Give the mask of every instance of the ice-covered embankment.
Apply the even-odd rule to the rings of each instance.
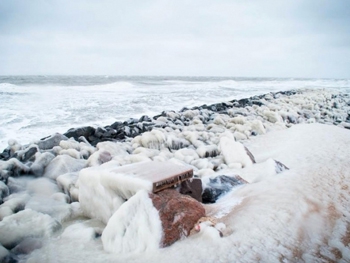
[[[350,142],[350,132],[339,127],[349,128],[349,98],[347,94],[335,94],[325,91],[310,91],[304,90],[263,95],[243,100],[185,109],[180,112],[165,112],[153,119],[146,117],[97,129],[90,127],[72,130],[64,135],[57,134],[49,138],[24,146],[12,140],[0,161],[1,174],[0,239],[0,257],[5,260],[26,259],[30,262],[66,261],[129,261],[146,262],[155,261],[212,262],[295,261],[349,260],[349,178],[349,152],[345,148]],[[203,189],[203,201],[207,220],[200,224],[202,230],[161,250],[156,244],[161,240],[163,222],[153,200],[147,194],[147,185],[132,195],[122,197],[106,190],[103,171],[133,163],[152,161],[163,162],[167,161],[192,168],[196,177],[201,178]],[[79,203],[81,196],[91,197],[90,213]],[[88,183],[96,186],[84,192],[86,182],[82,178],[97,170]],[[94,203],[94,195],[109,200],[103,208],[100,202]],[[217,228],[209,227],[210,224],[218,224]],[[315,122],[332,125],[310,124]],[[111,251],[119,251],[115,256]]]

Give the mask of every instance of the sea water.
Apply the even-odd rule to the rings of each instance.
[[[350,92],[350,79],[292,79],[258,78],[204,77],[171,77],[119,76],[0,76],[0,151],[6,147],[9,139],[15,139],[22,144],[26,144],[57,132],[64,133],[70,128],[90,125],[95,126],[104,126],[131,118],[138,118],[144,115],[153,116],[165,110],[173,110],[177,111],[183,108],[228,101],[266,93],[294,89],[308,88],[315,89],[321,88],[332,89],[339,89]]]

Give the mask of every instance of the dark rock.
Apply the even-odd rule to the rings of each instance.
[[[3,259],[2,259],[1,263],[15,263],[19,262],[19,260],[18,256],[15,255],[11,253],[9,254]]]
[[[3,202],[3,199],[8,196],[10,192],[9,193],[9,189],[8,187],[4,182],[0,181],[0,206]]]
[[[252,103],[250,99],[248,98],[243,98],[245,99],[240,99],[238,102],[240,107],[252,106]]]
[[[297,118],[296,117],[292,115],[288,115],[287,118],[288,122],[294,124],[298,123],[297,122]]]
[[[106,129],[102,128],[103,127],[100,127],[96,128],[96,129],[94,133],[94,137],[98,138],[100,139],[104,137],[104,133],[106,133]]]
[[[179,240],[185,236],[189,236],[191,230],[199,219],[205,216],[205,210],[202,204],[192,198],[188,196],[182,195],[173,189],[167,189],[154,194],[149,194],[154,206],[159,212],[159,216],[162,223],[163,235],[160,246],[163,247],[169,246],[178,240]]]
[[[250,158],[252,162],[252,163],[256,163],[255,159],[253,155],[248,149],[247,147],[243,147],[245,148],[245,151]]]
[[[282,172],[286,170],[289,170],[289,168],[280,162],[276,160],[274,160],[276,164],[276,172],[277,174]]]
[[[116,130],[118,130],[122,128],[123,126],[124,128],[124,124],[120,122],[116,122],[111,125],[109,126],[112,128]]]
[[[5,150],[0,154],[0,160],[5,160],[5,161],[11,158],[11,151],[8,147],[7,149],[3,149]]]
[[[222,195],[227,193],[228,192],[234,187],[240,185],[248,183],[238,175],[233,177],[224,175],[221,175],[209,180],[209,182],[203,192],[202,197],[203,203],[215,203],[217,199],[219,199]]]
[[[257,132],[253,130],[251,133],[251,136],[257,136],[259,134]]]
[[[132,124],[138,123],[138,119],[132,118],[128,119],[128,120],[123,122],[124,125],[127,126],[131,125]]]
[[[162,113],[153,117],[154,120],[156,120],[160,117],[166,117],[166,113],[164,110]]]
[[[145,115],[144,115],[137,121],[142,122],[152,122],[151,118],[149,116]]]
[[[33,146],[32,147],[28,147],[25,151],[24,153],[21,157],[20,161],[25,162],[26,162],[32,158],[33,156],[34,158],[35,153],[39,152],[38,151],[37,147]]]
[[[60,141],[64,140],[68,140],[68,138],[64,135],[57,133],[53,135],[45,138],[41,139],[37,144],[39,148],[39,149],[44,150],[48,150],[53,148],[54,147],[59,145]]]
[[[75,128],[69,129],[64,135],[69,138],[73,137],[75,140],[79,140],[77,139],[82,136],[88,139],[89,137],[95,133],[95,128],[94,128],[90,126],[85,126],[87,127]]]
[[[265,104],[260,101],[256,100],[253,100],[250,102],[254,105],[256,105],[260,107],[261,106]]]
[[[200,178],[193,178],[182,182],[180,185],[179,191],[181,194],[188,195],[200,202],[202,202],[202,190],[203,192],[202,186],[202,182]]]

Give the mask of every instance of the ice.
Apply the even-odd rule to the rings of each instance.
[[[244,147],[241,143],[237,142],[234,139],[224,136],[220,138],[220,140],[219,149],[224,157],[225,161],[227,165],[238,163],[239,164],[243,167],[247,167],[252,165],[253,163],[246,151]]]
[[[103,232],[101,237],[104,248],[106,251],[117,254],[122,253],[138,253],[152,250],[156,251],[159,247],[162,236],[162,227],[158,212],[154,206],[149,196],[147,191],[141,190],[132,197],[117,210],[109,220],[107,225]]]
[[[114,192],[112,187],[108,183],[108,179],[103,180],[107,183],[105,188],[101,181],[102,174],[108,177],[111,168],[104,170],[103,165],[98,168],[89,168],[83,169],[80,173],[78,182],[79,184],[79,199],[81,206],[82,210],[84,211],[85,215],[91,218],[96,218],[102,221],[102,222],[107,223],[109,219],[113,214],[121,205],[125,200],[116,193]]]
[[[253,137],[246,145],[255,156],[257,163],[242,169],[249,173],[249,169],[257,169],[263,175],[271,172],[270,176],[262,177],[254,183],[248,184],[234,190],[223,197],[214,204],[206,206],[207,215],[216,217],[219,222],[226,225],[223,238],[212,238],[212,235],[195,235],[177,242],[168,248],[156,249],[151,252],[131,252],[131,255],[107,253],[102,250],[98,239],[93,239],[80,248],[80,241],[71,239],[52,240],[43,248],[33,252],[33,262],[45,262],[39,255],[45,255],[46,262],[51,260],[55,254],[47,251],[55,251],[60,254],[60,261],[74,260],[80,262],[102,261],[107,262],[230,262],[234,259],[238,262],[278,262],[282,259],[286,262],[291,262],[306,259],[310,262],[319,262],[320,254],[336,261],[333,251],[340,250],[345,262],[350,260],[350,250],[346,242],[346,230],[350,224],[350,214],[347,209],[350,205],[349,191],[350,187],[350,153],[345,145],[350,144],[350,136],[349,131],[337,127],[317,124],[302,124],[286,130],[270,132],[264,135]],[[110,231],[104,230],[106,236],[110,235],[107,242],[111,249],[130,251],[131,248],[145,248],[144,239],[137,239],[136,243],[131,243],[135,238],[135,231],[131,231],[124,240],[113,229],[125,229],[125,223],[140,224],[140,231],[149,231],[148,224],[138,222],[145,220],[145,214],[137,211],[149,211],[147,193],[137,196],[131,197],[127,202],[122,204],[110,221]],[[287,165],[290,169],[278,174],[273,174],[273,158]],[[94,205],[94,198],[101,198],[97,192],[87,191],[85,195],[90,196],[89,202],[96,211],[101,205]],[[88,182],[96,187],[100,182],[95,180],[98,175]],[[87,230],[86,240],[90,240],[92,233]],[[105,170],[113,169],[106,164]],[[105,198],[105,203],[109,203],[111,199]],[[124,242],[124,247],[115,245]],[[89,173],[93,174],[93,169],[89,167]],[[104,213],[100,209],[96,214]],[[118,214],[117,220],[111,221]],[[153,232],[150,237],[155,237]]]
[[[3,262],[5,258],[9,253],[9,251],[0,244],[0,261]]]
[[[3,246],[7,247],[11,247],[18,243],[24,238],[29,237],[49,237],[62,226],[59,223],[51,217],[38,212],[34,211],[30,209],[26,209],[3,219],[0,223],[0,242]]]
[[[56,157],[55,157],[45,169],[44,175],[43,176],[51,179],[55,179],[59,176],[66,173],[79,171],[85,167],[86,167],[88,161],[80,159],[78,160],[68,155],[60,155]]]

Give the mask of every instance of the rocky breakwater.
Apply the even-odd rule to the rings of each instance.
[[[256,160],[244,148],[245,141],[255,136],[264,134],[270,131],[285,129],[300,123],[312,123],[316,122],[350,128],[350,98],[348,94],[333,93],[325,90],[295,90],[295,91],[271,93],[246,99],[196,107],[179,111],[168,111],[152,118],[144,117],[138,120],[133,119],[101,128],[88,127],[73,129],[64,134],[55,134],[46,138],[24,145],[14,140],[9,141],[9,145],[0,156],[0,258],[18,259],[24,252],[28,253],[41,246],[44,239],[56,234],[66,222],[74,222],[75,218],[84,215],[80,200],[82,192],[80,177],[84,168],[92,169],[97,167],[122,166],[133,163],[154,161],[163,162],[167,161],[180,165],[187,165],[193,169],[195,177],[201,179],[205,195],[201,197],[211,203],[216,201],[227,192],[238,187],[244,187],[244,183],[253,183],[281,173],[289,166],[272,159]],[[143,217],[148,226],[154,240],[153,244],[159,245],[165,221],[159,219],[162,209],[156,208],[160,205],[146,192],[140,191],[130,198],[122,210],[118,209],[107,215],[97,211],[95,220],[100,222],[100,227],[96,228],[93,223],[72,223],[69,230],[83,228],[86,235],[78,237],[87,240],[98,240],[106,227],[106,223],[114,217],[119,217],[137,205],[140,215],[150,214],[154,220],[149,221]],[[114,249],[118,244],[112,242],[112,237],[106,234],[101,237],[107,251]],[[136,251],[147,249],[140,243],[135,243],[135,238],[130,238],[129,249],[138,244]],[[28,238],[34,238],[38,241],[34,247],[25,249]],[[94,191],[85,193],[93,197],[98,194],[99,189],[94,187]],[[115,220],[114,226],[123,233],[123,226]],[[115,205],[126,201],[120,199],[116,200],[112,198],[111,203]],[[67,228],[62,230],[62,235],[71,236]],[[8,229],[16,229],[20,231],[12,231],[9,238]],[[92,207],[99,211],[96,204],[91,203]],[[15,221],[19,224],[15,227],[10,224]],[[135,221],[135,226],[144,223]],[[165,241],[169,244],[173,241]]]

